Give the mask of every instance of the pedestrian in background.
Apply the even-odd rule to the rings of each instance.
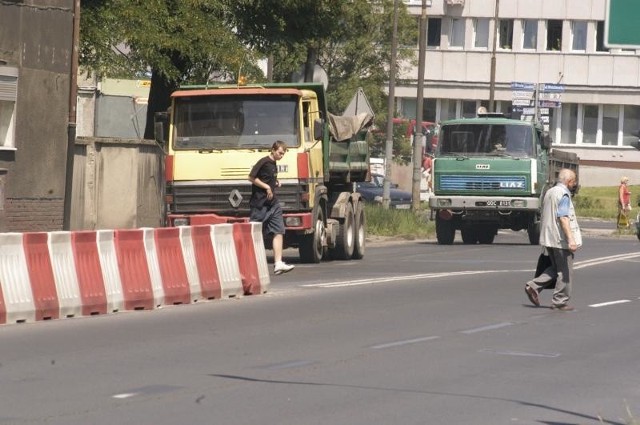
[[[284,141],[276,141],[272,146],[270,154],[257,162],[250,171],[249,179],[252,183],[252,194],[250,200],[250,221],[262,223],[263,236],[273,235],[272,247],[274,255],[274,273],[277,275],[291,271],[295,266],[287,264],[282,260],[283,246],[283,237],[285,230],[282,208],[275,194],[276,187],[280,187],[280,183],[277,178],[277,161],[282,159],[288,148]]]
[[[422,166],[422,175],[425,180],[428,192],[432,192],[431,177],[431,170],[433,161],[431,153],[425,153],[423,157]]]
[[[621,181],[618,190],[618,207],[617,228],[628,228],[630,224],[629,223],[629,212],[631,211],[630,198],[631,193],[628,188],[628,184],[629,178],[625,176],[621,178]]]
[[[561,169],[558,176],[558,183],[547,191],[544,197],[542,208],[540,242],[552,262],[539,276],[526,283],[525,292],[532,304],[539,306],[539,293],[544,289],[551,286],[555,279],[555,288],[552,299],[552,310],[569,311],[575,309],[568,304],[571,297],[573,278],[573,268],[574,254],[582,243],[581,232],[576,218],[574,206],[571,199],[571,190],[577,185],[575,173],[569,169]]]

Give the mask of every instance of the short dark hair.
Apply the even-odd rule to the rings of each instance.
[[[274,142],[271,148],[272,151],[274,152],[278,150],[278,149],[282,147],[284,150],[286,152],[288,148],[286,143],[284,141],[278,140],[275,142]]]

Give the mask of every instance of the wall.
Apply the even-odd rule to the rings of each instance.
[[[68,122],[69,118],[69,95],[73,25],[73,0],[33,0],[28,2],[0,2],[0,64],[16,67],[18,72],[15,130],[15,149],[0,149],[0,168],[7,170],[4,181],[4,220],[0,214],[0,231],[58,230],[62,228]]]
[[[160,227],[163,222],[163,153],[155,141],[132,139],[79,137],[76,143],[72,197],[72,209],[71,226],[72,230],[124,229],[146,227]]]

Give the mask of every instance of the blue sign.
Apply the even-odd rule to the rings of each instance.
[[[533,83],[513,82],[511,82],[511,89],[513,90],[534,91],[535,89],[535,84]]]
[[[548,92],[563,93],[565,90],[565,85],[544,83],[543,85],[542,83],[541,91],[544,92]]]

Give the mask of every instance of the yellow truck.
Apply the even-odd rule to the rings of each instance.
[[[366,224],[364,208],[359,194],[354,191],[354,183],[367,180],[369,155],[367,137],[373,117],[367,113],[351,117],[334,116],[327,111],[324,86],[316,83],[274,83],[261,85],[186,86],[173,93],[170,111],[164,118],[156,120],[156,139],[166,147],[165,174],[166,226],[174,226],[242,222],[249,220],[249,200],[251,196],[251,184],[248,180],[249,171],[259,159],[269,154],[272,144],[278,139],[288,144],[288,153],[278,163],[278,178],[281,184],[276,193],[283,209],[286,231],[284,239],[285,247],[297,248],[302,262],[317,263],[328,257],[345,260],[362,258],[365,252]],[[265,237],[265,247],[271,248],[271,241]]]

